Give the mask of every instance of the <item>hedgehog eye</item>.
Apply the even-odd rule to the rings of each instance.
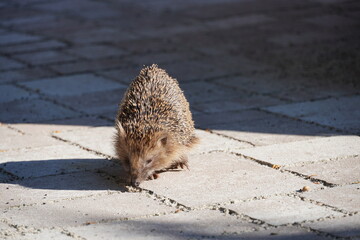
[[[152,159],[148,159],[146,162],[147,166],[148,165],[153,161]]]

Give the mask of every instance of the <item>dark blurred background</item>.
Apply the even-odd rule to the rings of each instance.
[[[7,123],[35,122],[44,123],[48,122],[97,125],[112,124],[117,106],[129,82],[136,76],[143,65],[156,63],[179,81],[191,104],[197,128],[285,134],[312,135],[358,133],[360,128],[357,118],[359,114],[360,40],[360,2],[341,0],[273,0],[269,1],[251,0],[142,1],[88,0],[10,0],[0,2],[0,109],[0,121]],[[105,120],[100,123],[82,119],[89,117]],[[294,104],[287,109],[270,107]],[[306,102],[316,102],[316,105],[295,105]],[[302,119],[310,125],[300,125],[297,119]],[[344,98],[344,101],[334,103],[332,99]],[[301,109],[294,113],[290,109]]]

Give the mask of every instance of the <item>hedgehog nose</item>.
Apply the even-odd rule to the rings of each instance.
[[[132,182],[132,186],[137,187],[139,187],[140,183],[140,181],[132,179],[131,184]]]

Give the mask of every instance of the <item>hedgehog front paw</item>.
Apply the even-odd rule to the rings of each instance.
[[[159,178],[159,174],[157,173],[155,173],[151,175],[148,177],[148,180],[154,180],[158,178]]]
[[[177,169],[179,166],[181,169],[185,169],[185,167],[189,170],[190,170],[189,168],[188,161],[188,157],[186,155],[182,155],[184,156],[181,156],[179,160],[174,163],[170,168],[171,169]]]

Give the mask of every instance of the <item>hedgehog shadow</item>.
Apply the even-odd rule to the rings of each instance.
[[[128,178],[127,174],[118,163],[104,159],[52,159],[50,160],[37,160],[15,161],[0,163],[0,170],[4,177],[0,179],[0,183],[4,183],[18,185],[28,188],[37,189],[60,190],[96,191],[111,190],[125,192],[127,192]]]

